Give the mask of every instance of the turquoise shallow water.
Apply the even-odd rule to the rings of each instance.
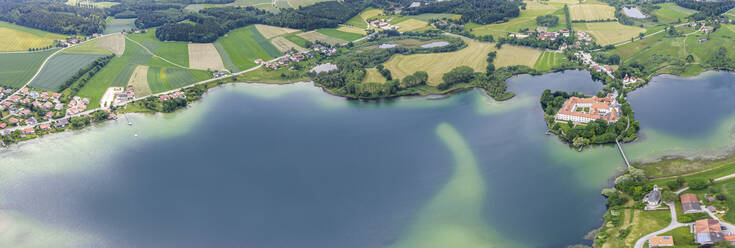
[[[585,72],[570,71],[535,77],[524,75],[509,79],[509,86],[519,97],[498,104],[476,89],[439,100],[412,98],[364,103],[327,95],[309,84],[228,86],[214,90],[192,108],[166,115],[130,115],[133,127],[120,120],[85,130],[54,135],[0,151],[0,246],[29,247],[77,247],[81,246],[126,247],[450,247],[474,246],[491,247],[557,247],[586,242],[582,237],[600,224],[605,200],[598,194],[623,163],[613,146],[594,147],[579,154],[551,136],[546,136],[537,96],[546,88],[593,93],[602,88]],[[662,151],[676,147],[658,144],[651,137],[630,146],[642,150],[653,146]],[[669,130],[665,138],[686,137]],[[711,150],[725,149],[714,144]],[[665,128],[651,127],[661,133]]]

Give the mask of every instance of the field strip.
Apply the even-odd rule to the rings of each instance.
[[[127,85],[132,86],[134,90],[135,96],[139,96],[142,97],[150,95],[152,93],[147,80],[147,75],[149,67],[142,65],[138,65],[135,69],[127,84]]]
[[[224,64],[217,50],[212,43],[188,43],[189,62],[189,66],[196,69],[209,70],[209,69],[213,70],[226,71]]]
[[[149,49],[138,42],[125,36],[125,39],[129,40],[136,44],[142,48],[147,52],[153,56],[178,67],[185,69],[190,69],[187,67],[185,67],[170,61],[164,58],[157,55],[151,51]]]

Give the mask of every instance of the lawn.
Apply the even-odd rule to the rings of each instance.
[[[393,79],[401,79],[417,71],[426,71],[429,75],[428,85],[437,85],[442,82],[442,78],[443,74],[458,66],[470,66],[476,71],[485,71],[487,55],[489,52],[494,50],[494,44],[488,43],[465,40],[469,46],[456,52],[423,54],[401,55],[402,54],[395,55],[385,63],[385,67],[391,71]]]
[[[232,62],[239,70],[242,70],[256,66],[254,61],[257,59],[262,59],[266,61],[282,55],[279,50],[275,47],[256,30],[252,25],[230,31],[226,37],[220,38],[217,42],[223,47],[225,52]]]
[[[603,46],[611,44],[614,44],[630,40],[631,38],[638,37],[639,33],[642,33],[646,31],[645,29],[638,27],[623,25],[617,22],[596,22],[592,23],[573,23],[573,29],[580,30],[590,33],[597,41],[597,43]]]
[[[696,10],[689,9],[678,6],[676,3],[670,2],[671,3],[656,4],[662,8],[660,8],[652,12],[657,17],[660,23],[671,23],[676,22],[681,19],[683,21],[687,17],[697,12]]]
[[[79,54],[59,53],[50,59],[41,70],[37,77],[30,83],[32,87],[49,91],[58,91],[60,86],[72,76],[80,70],[87,67],[97,59],[105,55],[91,54]]]
[[[695,248],[699,246],[695,242],[693,234],[690,232],[690,228],[687,226],[683,227],[680,227],[666,233],[661,234],[660,236],[672,236],[674,240],[674,244],[675,244],[677,248],[681,247],[682,248]]]
[[[125,30],[130,30],[134,28],[135,28],[135,18],[127,19],[122,19],[110,18],[107,22],[107,23],[103,32],[103,34],[109,34],[114,33],[121,32]]]
[[[595,20],[602,20],[613,19],[615,18],[614,14],[615,10],[612,6],[600,4],[578,4],[569,6],[570,18],[573,20],[588,20],[586,21]]]
[[[544,51],[538,58],[538,59],[533,67],[537,70],[542,71],[550,71],[553,66],[558,64],[562,62],[564,59],[564,55],[559,53]]]
[[[0,21],[0,52],[24,51],[28,51],[29,48],[40,48],[52,45],[55,39],[65,39],[67,36],[25,27],[5,22]]]
[[[320,33],[326,35],[330,37],[339,39],[347,41],[353,41],[358,39],[362,37],[362,35],[360,34],[350,32],[346,32],[342,31],[332,28],[323,28],[316,31]]]
[[[27,53],[4,53],[0,54],[0,85],[18,88],[24,85],[35,74],[37,70],[46,58],[59,49],[51,49],[46,51]]]
[[[367,68],[366,71],[366,75],[364,79],[363,78],[363,82],[369,82],[382,83],[386,82],[386,78],[375,68]]]

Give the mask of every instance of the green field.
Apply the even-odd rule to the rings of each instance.
[[[278,49],[274,46],[257,31],[253,25],[251,25],[246,27],[240,28],[229,32],[226,37],[219,38],[217,42],[223,47],[225,52],[232,62],[238,69],[238,71],[250,68],[256,66],[254,61],[257,59],[262,59],[266,61],[282,55]]]
[[[168,84],[166,69],[157,67],[149,67],[147,78],[148,83],[152,92],[155,93],[159,93],[171,89],[171,85]]]
[[[687,17],[697,12],[696,10],[689,9],[681,7],[676,4],[672,2],[670,3],[656,4],[662,8],[660,8],[652,12],[658,19],[659,23],[671,23],[676,22],[681,19],[683,21]]]
[[[135,23],[135,18],[127,19],[120,19],[110,18],[107,22],[107,23],[103,32],[103,34],[109,34],[114,33],[121,32],[125,30],[130,30],[134,28],[135,28],[134,21]]]
[[[358,39],[362,37],[362,35],[354,33],[340,31],[332,28],[325,28],[317,30],[317,32],[321,33],[330,37],[341,39],[347,41],[353,41]]]
[[[154,54],[183,67],[189,67],[188,47],[188,43],[184,42],[162,42],[155,37],[155,29],[149,29],[146,33],[138,34],[130,34],[128,37],[140,43],[154,53]],[[164,61],[158,61],[159,64],[148,64],[152,66],[175,66],[169,64]]]
[[[302,47],[306,47],[306,44],[307,40],[295,34],[287,34],[289,35],[285,35],[284,38],[292,42],[297,45]]]
[[[687,226],[683,226],[685,227],[680,227],[666,233],[659,235],[660,236],[672,236],[674,240],[674,244],[675,244],[677,248],[695,248],[699,246],[695,242],[694,235],[690,232],[690,228]]]
[[[32,87],[49,91],[57,91],[62,84],[81,69],[85,68],[97,59],[105,55],[89,54],[79,54],[59,53],[51,58],[42,69],[38,76],[30,83]]]
[[[590,23],[573,23],[573,28],[576,30],[581,30],[586,32],[593,36],[599,45],[603,46],[611,44],[615,44],[630,40],[632,38],[637,38],[639,34],[647,31],[643,28],[632,26],[623,25],[617,22],[594,22]]]
[[[59,39],[64,39],[68,36],[48,32],[0,21],[0,52],[24,51],[28,51],[29,48],[40,48],[52,45],[54,40]]]
[[[0,53],[0,85],[18,88],[24,85],[35,74],[37,70],[46,58],[59,49],[46,50],[46,51],[27,53]]]
[[[231,59],[222,45],[219,41],[215,41],[217,42],[213,43],[215,47],[220,55],[221,58],[224,65],[229,71],[234,72],[240,71],[237,66],[235,66]]]
[[[564,55],[559,53],[544,51],[539,57],[534,66],[535,69],[541,71],[550,71],[553,66],[556,65],[560,64],[564,59]]]
[[[523,29],[528,29],[533,30],[539,27],[536,21],[536,17],[550,14],[559,17],[559,22],[556,26],[547,28],[548,31],[555,31],[565,29],[565,17],[562,9],[564,5],[549,3],[527,2],[527,6],[526,10],[521,10],[519,17],[511,19],[507,22],[492,24],[482,25],[471,23],[466,24],[465,28],[476,35],[482,35],[505,36],[510,32],[518,32]]]
[[[196,79],[189,71],[189,70],[177,68],[167,68],[166,70],[167,80],[171,88],[166,90],[174,89],[172,88],[178,88],[189,85],[198,81]]]
[[[126,49],[122,56],[112,58],[112,60],[88,81],[80,90],[77,95],[91,99],[88,108],[95,108],[99,107],[99,102],[106,89],[112,86],[123,86],[127,85],[129,79],[134,69],[137,64],[144,64],[150,59],[150,55],[145,52],[141,52],[139,46],[132,42],[133,41],[125,40]],[[144,63],[135,63],[133,59],[144,60]],[[147,59],[140,59],[147,54],[148,55]]]
[[[112,53],[98,45],[98,44],[100,40],[99,38],[97,39],[91,40],[75,46],[63,50],[62,53],[79,54],[102,54],[107,55]]]

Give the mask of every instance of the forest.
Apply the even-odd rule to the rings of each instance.
[[[691,17],[696,20],[702,20],[708,17],[717,16],[726,12],[731,9],[735,8],[735,1],[707,1],[685,0],[675,0],[674,2],[678,5],[685,8],[693,9],[699,11],[699,12],[692,15]]]
[[[403,15],[415,15],[427,13],[446,13],[461,14],[460,20],[464,23],[472,22],[480,24],[488,24],[503,21],[507,21],[512,18],[520,16],[520,11],[519,6],[525,5],[522,1],[512,0],[488,0],[484,1],[464,0],[455,0],[451,1],[432,2],[419,7],[409,8],[403,11]]]
[[[234,29],[252,24],[266,24],[276,26],[307,30],[336,27],[358,13],[367,6],[363,1],[356,0],[348,1],[341,2],[332,1],[319,3],[297,9],[281,9],[279,13],[275,14],[251,7],[227,7],[202,9],[199,13],[189,14],[186,18],[195,23],[178,23],[179,19],[174,16],[168,17],[168,21],[155,32],[158,39],[165,40],[201,42],[212,42],[229,31]]]
[[[104,28],[105,22],[105,12],[99,9],[82,8],[55,2],[23,2],[8,0],[0,0],[0,20],[23,26],[34,28],[50,32],[73,35],[77,34],[90,35],[94,33],[101,33]]]

